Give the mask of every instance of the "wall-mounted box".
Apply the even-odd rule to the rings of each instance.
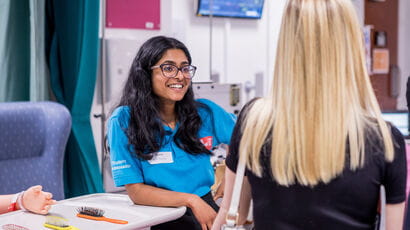
[[[111,28],[143,29],[154,30],[160,30],[160,0],[106,0],[106,27]]]

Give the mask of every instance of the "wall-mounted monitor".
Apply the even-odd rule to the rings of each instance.
[[[395,127],[399,129],[403,136],[408,137],[409,135],[409,115],[408,111],[383,111],[382,114],[383,119],[392,123]]]
[[[221,17],[246,18],[257,19],[261,19],[262,15],[264,0],[198,0],[198,4],[197,15],[200,16],[209,16],[212,12],[212,16]],[[212,11],[209,9],[212,8]]]

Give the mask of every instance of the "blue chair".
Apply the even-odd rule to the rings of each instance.
[[[0,194],[9,194],[16,193],[38,184],[43,186],[43,190],[53,193],[53,198],[57,200],[64,199],[63,164],[65,148],[69,135],[71,127],[71,117],[67,108],[60,104],[53,102],[8,102],[4,103],[0,103]]]

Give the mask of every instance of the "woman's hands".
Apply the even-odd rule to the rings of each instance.
[[[197,220],[200,224],[202,228],[202,230],[206,230],[211,229],[212,226],[217,214],[214,209],[198,196],[196,195],[192,195],[188,201],[189,205],[188,205],[191,209]]]
[[[213,208],[209,205],[201,198],[194,194],[170,191],[141,183],[137,183],[133,184],[129,184],[125,185],[128,194],[131,199],[135,204],[146,205],[169,207],[174,207],[185,206],[191,209],[195,217],[200,224],[202,229],[203,230],[211,229],[212,225],[217,214]]]
[[[42,187],[41,185],[37,185],[29,188],[25,191],[19,199],[22,201],[17,204],[24,206],[22,207],[18,207],[21,209],[25,209],[34,213],[43,214],[47,214],[52,205],[56,203],[56,201],[52,199],[52,195],[51,193],[42,191]]]

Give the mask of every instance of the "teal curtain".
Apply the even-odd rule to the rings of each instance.
[[[45,0],[32,0],[28,1],[20,0],[0,0],[0,102],[11,101],[37,101],[48,100],[50,97],[48,78],[48,73],[45,56],[45,44],[44,37],[45,19],[44,15],[45,11]]]
[[[50,91],[49,74],[46,60],[45,43],[45,6],[46,0],[30,0],[30,44],[30,101],[42,101],[49,100],[51,92]],[[16,2],[24,2],[19,0]]]
[[[99,42],[98,38],[99,16],[99,0],[47,0],[47,7],[48,16],[47,27],[48,37],[50,44],[49,53],[50,73],[51,87],[58,101],[66,105],[71,112],[72,120],[72,131],[67,146],[65,160],[65,192],[66,198],[92,193],[103,192],[102,179],[99,167],[90,121],[90,114],[96,80]]]

